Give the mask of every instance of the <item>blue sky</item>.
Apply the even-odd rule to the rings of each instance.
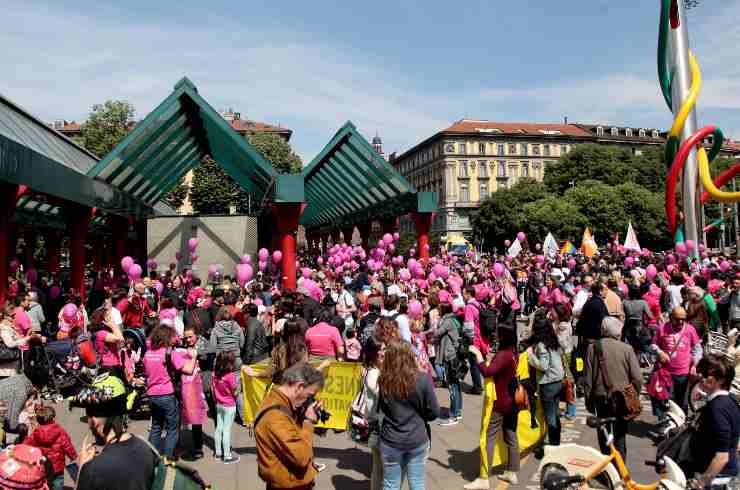
[[[384,139],[386,152],[402,151],[461,118],[535,122],[578,121],[665,128],[672,120],[660,97],[655,68],[658,0],[486,1],[449,2],[408,0],[364,2],[290,1],[283,2],[159,0],[121,2],[0,0],[4,23],[0,35],[0,92],[44,119],[84,119],[92,104],[112,98],[133,102],[141,118],[169,93],[178,79],[187,74],[215,109],[231,107],[249,118],[288,126],[295,132],[291,143],[306,162],[311,159],[346,120],[352,120],[368,139],[378,132]],[[740,44],[740,0],[705,0],[689,16],[691,42],[703,71],[705,85],[699,100],[699,124],[719,124],[729,136],[740,138],[740,70],[737,48]]]

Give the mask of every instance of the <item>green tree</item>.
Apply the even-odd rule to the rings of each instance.
[[[545,168],[544,182],[549,191],[560,194],[564,192],[569,188],[585,180],[597,180],[610,185],[617,185],[626,181],[633,181],[635,176],[635,170],[631,153],[624,149],[614,147],[592,144],[584,144],[576,147],[569,153]]]
[[[631,177],[630,181],[654,192],[664,192],[667,173],[668,169],[664,159],[664,145],[657,146],[646,146],[641,148],[642,154],[634,156],[630,163],[632,167]]]
[[[245,192],[232,178],[228,176],[216,162],[209,158],[205,158],[195,167],[190,192],[190,197],[194,212],[200,214],[228,214],[231,206],[236,204],[239,199],[239,194]]]
[[[248,141],[259,151],[261,155],[267,159],[279,173],[288,174],[296,174],[302,172],[303,164],[299,156],[294,153],[288,142],[278,135],[273,133],[254,133],[247,136]]]
[[[182,179],[173,189],[164,196],[163,201],[174,209],[176,210],[182,206],[187,198],[190,191],[190,189],[186,182]]]
[[[556,196],[550,196],[543,199],[525,204],[519,214],[521,221],[519,228],[523,230],[534,240],[542,242],[548,232],[552,232],[557,239],[561,240],[568,239],[573,240],[580,237],[586,223],[586,219],[575,204]]]
[[[487,244],[493,245],[515,235],[522,223],[521,215],[524,205],[547,197],[548,193],[545,185],[530,178],[523,178],[510,188],[499,190],[483,201],[477,211],[472,214],[471,222],[474,236],[483,236]]]
[[[91,152],[101,158],[105,156],[130,132],[134,115],[134,108],[132,104],[122,101],[109,100],[102,104],[93,105],[92,110],[87,121],[81,125],[81,136],[77,142]]]

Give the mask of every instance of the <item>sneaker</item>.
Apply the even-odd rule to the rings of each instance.
[[[234,454],[229,457],[225,457],[223,460],[224,465],[225,464],[234,464],[239,462],[240,461],[240,457],[238,455]]]
[[[517,485],[518,483],[518,478],[516,473],[509,471],[507,471],[502,474],[498,476],[498,480],[506,482],[512,485]]]
[[[443,426],[451,426],[456,425],[460,422],[457,418],[451,417],[447,419],[444,419],[438,422],[438,425]]]
[[[457,415],[459,416],[455,416],[454,418],[457,422],[461,423],[463,420],[463,416],[461,415]]]
[[[313,465],[316,471],[320,473],[326,469],[327,465],[322,463],[318,463],[314,462]]]
[[[464,485],[463,489],[467,490],[488,490],[490,487],[489,480],[487,479],[478,478],[471,483]]]
[[[222,460],[223,458],[223,456],[219,454],[214,454],[214,459],[218,460]]]

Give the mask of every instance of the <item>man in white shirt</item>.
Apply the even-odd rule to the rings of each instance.
[[[683,281],[683,277],[679,274],[675,274],[671,276],[669,287],[668,285],[667,289],[669,294],[671,304],[670,307],[671,311],[676,308],[682,306],[683,299],[680,291],[684,288]]]
[[[579,318],[582,309],[589,297],[593,280],[592,276],[587,275],[583,279],[580,290],[576,295],[574,299],[573,308],[572,312],[575,319]]]
[[[348,328],[352,326],[353,320],[352,313],[357,310],[352,294],[347,290],[346,290],[344,281],[340,279],[335,284],[335,290],[331,293],[332,298],[336,304],[336,309],[337,315],[341,317],[344,320],[345,324]]]

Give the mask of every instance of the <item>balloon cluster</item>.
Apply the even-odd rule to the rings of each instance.
[[[129,256],[126,256],[121,259],[121,267],[125,274],[126,273],[131,281],[136,281],[140,279],[142,275],[142,270],[141,266],[135,263],[133,259]]]

